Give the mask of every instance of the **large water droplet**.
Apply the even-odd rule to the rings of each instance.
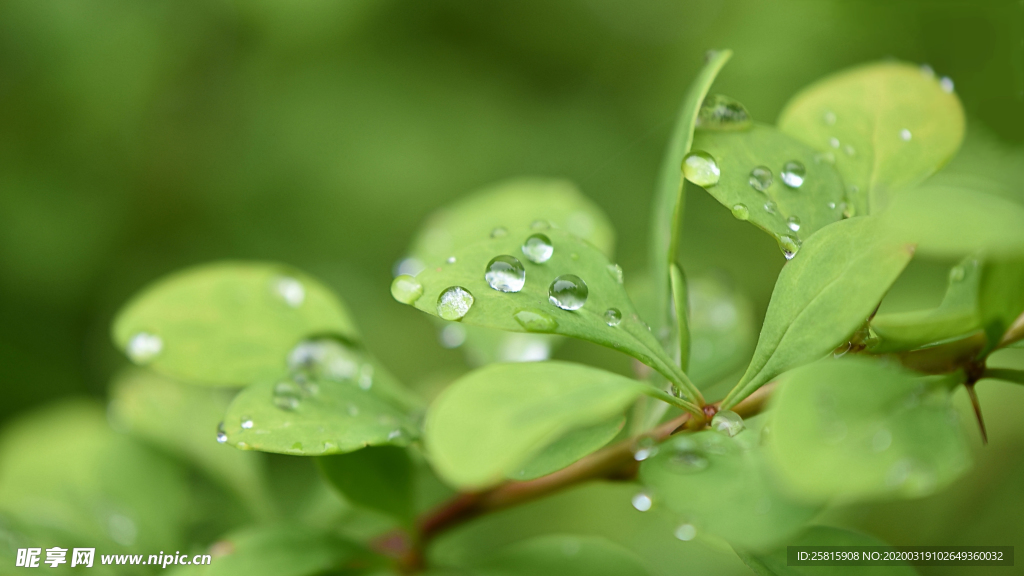
[[[684,177],[688,180],[699,186],[707,188],[713,186],[718,183],[720,176],[720,169],[716,161],[709,153],[701,151],[692,151],[684,157],[682,164],[682,169]]]
[[[459,286],[451,286],[443,291],[438,297],[437,306],[437,312],[440,317],[446,320],[455,321],[459,321],[467,314],[474,302],[474,298],[468,290]]]
[[[619,325],[622,319],[622,314],[618,309],[614,308],[610,308],[605,311],[604,317],[607,325],[611,327],[615,327]]]
[[[492,289],[503,292],[517,292],[521,291],[525,283],[526,272],[522,263],[515,257],[508,255],[498,255],[488,263],[485,274],[485,280]]]
[[[654,456],[658,453],[659,449],[655,440],[649,436],[643,436],[636,441],[632,448],[634,460],[640,462]]]
[[[577,276],[570,274],[564,274],[556,278],[549,287],[549,301],[556,306],[564,310],[577,310],[583,307],[589,295],[589,291],[585,282]]]
[[[137,364],[141,365],[149,363],[159,355],[163,348],[163,340],[159,336],[145,332],[138,332],[128,342],[126,348],[126,353],[130,360]]]
[[[669,461],[674,472],[684,474],[694,474],[699,473],[707,469],[710,465],[710,460],[699,450],[694,442],[689,438],[679,438],[673,445],[673,452]]]
[[[609,264],[606,268],[613,279],[619,284],[623,284],[623,271],[621,267],[617,264]]]
[[[391,293],[394,299],[403,304],[412,305],[423,295],[423,286],[412,276],[403,274],[394,278],[391,287]]]
[[[906,141],[910,141],[912,138],[912,134],[910,130],[905,128],[901,129],[899,133],[901,140]]]
[[[694,539],[697,533],[696,528],[692,524],[684,523],[677,528],[674,533],[676,538],[682,541],[690,541]]]
[[[280,277],[275,280],[273,284],[275,292],[291,307],[296,308],[300,306],[304,301],[306,294],[303,284],[295,278],[287,277]]]
[[[745,221],[749,219],[749,211],[746,205],[742,204],[734,204],[731,209],[732,215],[737,219]]]
[[[786,259],[789,260],[795,256],[799,250],[800,244],[798,240],[788,235],[787,236],[783,236],[779,239],[779,243]]]
[[[220,422],[217,427],[216,440],[219,443],[226,443],[228,440],[228,436],[225,431],[223,422]]]
[[[769,167],[763,166],[757,166],[750,171],[748,183],[754,189],[760,192],[765,192],[769,189],[773,182],[773,174]]]
[[[632,498],[631,503],[636,510],[643,512],[650,510],[652,506],[653,502],[650,496],[642,492],[637,494]]]
[[[365,362],[365,358],[361,353],[338,340],[330,338],[319,338],[301,342],[293,348],[288,357],[288,367],[293,374],[313,379],[323,379],[340,382],[349,382],[354,380]],[[315,384],[309,382],[307,391],[312,391]]]
[[[542,312],[534,310],[520,310],[514,314],[514,319],[526,330],[530,332],[540,332],[542,333],[554,331],[558,325],[555,319],[548,315]]]
[[[801,223],[798,217],[794,216],[787,217],[787,226],[791,231],[795,232],[800,231]]]
[[[491,238],[499,238],[504,237],[508,235],[508,230],[504,227],[500,226],[493,229],[490,235]]]
[[[765,203],[763,207],[766,213],[774,215],[777,214],[777,205],[772,201],[770,200]]]
[[[954,83],[951,78],[945,76],[940,79],[940,86],[943,91],[947,93],[952,93],[954,90]]]
[[[726,96],[715,94],[706,96],[701,106],[696,121],[696,127],[700,129],[713,130],[741,130],[749,128],[752,124],[752,120],[748,112],[740,102]]]
[[[282,381],[275,384],[273,391],[273,402],[278,408],[288,411],[295,411],[299,406],[302,395],[302,391],[297,384],[291,381]]]
[[[532,262],[537,263],[543,263],[548,261],[553,255],[553,246],[549,237],[540,233],[529,236],[523,243],[521,249],[526,258]]]
[[[794,189],[801,187],[804,182],[806,174],[806,168],[800,161],[790,161],[785,164],[780,175],[785,185]]]
[[[445,326],[439,333],[439,341],[444,348],[452,349],[457,348],[465,342],[466,338],[466,331],[464,327],[458,324],[453,323]]]
[[[735,412],[728,410],[719,410],[712,419],[711,426],[714,430],[724,433],[731,437],[735,436],[740,432],[744,430],[745,426],[743,419]]]

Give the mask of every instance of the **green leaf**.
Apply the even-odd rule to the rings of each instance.
[[[272,378],[284,372],[289,351],[305,336],[329,334],[356,341],[358,334],[341,302],[322,284],[301,272],[278,264],[246,262],[220,262],[190,268],[161,279],[145,289],[122,308],[114,322],[113,337],[115,344],[134,361],[173,378],[216,385],[243,385],[265,378]]]
[[[495,364],[473,371],[453,383],[441,393],[428,410],[425,426],[425,443],[433,465],[441,477],[456,486],[470,488],[487,486],[518,470],[533,457],[574,429],[597,425],[619,415],[641,394],[654,389],[646,384],[602,370],[569,363],[551,361],[533,363]]]
[[[691,344],[688,375],[702,388],[712,385],[738,370],[749,359],[757,337],[752,303],[732,285],[716,275],[711,274],[690,278],[688,282]]]
[[[1001,345],[1007,332],[1024,313],[1024,260],[989,260],[983,265],[980,282],[978,307],[981,323],[986,333],[988,342],[985,352],[990,351]]]
[[[940,257],[961,257],[981,251],[996,257],[1019,257],[1024,255],[1024,206],[1012,200],[968,189],[946,186],[925,185],[903,192],[894,198],[889,207],[882,215],[885,232],[896,241],[916,244],[921,254]]]
[[[369,555],[356,544],[329,533],[297,525],[272,525],[248,528],[228,536],[211,546],[219,553],[208,564],[183,566],[171,573],[175,576],[234,576],[244,574],[248,576],[310,576],[322,574],[330,570],[342,569]],[[189,555],[190,560],[195,556]]]
[[[965,123],[962,107],[956,95],[943,89],[939,80],[915,65],[895,62],[884,62],[863,65],[831,75],[807,87],[792,98],[780,115],[778,125],[780,129],[818,150],[832,154],[858,214],[879,213],[897,193],[922,181],[951,159],[963,139]]]
[[[214,442],[215,431],[229,403],[229,397],[218,390],[179,383],[145,370],[129,369],[120,374],[112,384],[108,416],[118,429],[124,429],[194,465],[225,488],[235,493],[258,515],[265,517],[269,512],[269,499],[261,462],[256,454],[246,454]]]
[[[797,495],[809,501],[845,502],[886,497],[917,497],[933,493],[948,485],[970,467],[970,453],[946,386],[931,386],[901,368],[878,361],[861,358],[846,358],[807,365],[786,374],[773,395],[768,450],[781,474]]]
[[[320,457],[317,462],[321,471],[328,480],[350,503],[384,513],[406,524],[412,520],[414,510],[413,491],[413,464],[406,449],[394,446],[371,446],[350,453]]]
[[[759,576],[842,576],[851,574],[851,566],[789,566],[786,546],[784,546],[768,553],[760,554],[737,550],[738,556]],[[787,542],[788,546],[885,546],[885,543],[871,536],[839,528],[822,526],[813,526],[793,541]],[[863,576],[913,576],[918,573],[910,566],[892,565],[888,566],[860,566],[855,569],[857,574]]]
[[[836,169],[811,148],[769,125],[755,124],[751,129],[740,131],[700,131],[695,134],[692,149],[710,154],[718,165],[720,176],[717,183],[704,189],[739,218],[746,220],[772,235],[784,250],[793,252],[792,243],[799,244],[821,228],[842,218],[846,199],[843,183]],[[753,172],[756,168],[769,169],[772,175],[761,181],[770,185],[762,191],[752,186]],[[799,169],[786,167],[790,162],[797,162],[803,169],[802,176]],[[783,181],[788,177],[793,184],[802,179],[798,187],[792,188]]]
[[[880,340],[879,344],[871,348],[872,354],[913,349],[967,334],[979,328],[978,301],[979,282],[981,275],[981,263],[978,257],[970,256],[951,269],[946,293],[940,305],[934,309],[876,315],[871,322],[871,327]]]
[[[866,320],[912,257],[912,247],[892,243],[879,234],[874,217],[859,217],[834,223],[810,238],[794,259],[785,265],[776,283],[752,360],[741,380],[722,402],[723,410],[732,407],[768,381],[789,369],[821,358],[846,341]]]
[[[675,332],[678,345],[678,364],[684,372],[688,371],[691,351],[691,341],[689,325],[689,304],[686,278],[679,266],[673,264],[670,269],[670,282],[675,320]]]
[[[422,287],[422,293],[411,304],[423,311],[441,317],[440,298],[449,289],[460,288],[471,295],[471,305],[460,319],[463,323],[510,331],[552,333],[579,338],[620,350],[653,367],[684,389],[690,401],[697,399],[699,395],[637,314],[621,283],[618,268],[611,264],[597,248],[564,230],[556,228],[542,229],[509,229],[507,236],[483,239],[459,247],[445,260],[424,262],[428,267],[413,280]],[[498,255],[507,255],[520,261],[525,271],[525,282],[520,292],[504,292],[491,287],[485,277],[490,261]],[[585,304],[577,310],[565,310],[550,302],[549,288],[556,279],[567,274],[575,275],[585,283],[588,293]],[[553,251],[544,263],[533,263],[523,252],[524,241],[535,234],[542,234],[550,240]],[[612,324],[607,316],[613,308],[622,320]]]
[[[474,567],[474,573],[484,576],[646,576],[650,574],[639,558],[628,550],[601,537],[553,534],[531,538],[508,546]]]
[[[763,549],[784,541],[797,532],[817,513],[817,507],[796,502],[784,493],[764,464],[760,446],[761,425],[758,421],[747,420],[747,429],[732,438],[718,431],[704,431],[691,434],[679,434],[662,444],[657,454],[641,463],[640,480],[649,490],[655,506],[668,508],[698,533],[706,532],[723,538],[735,545],[745,548]]]
[[[522,466],[507,477],[514,480],[528,480],[540,477],[562,469],[605,446],[620,433],[625,423],[625,417],[620,416],[595,425],[573,430],[546,447]]]
[[[655,284],[655,313],[652,318],[658,330],[670,323],[669,312],[670,301],[669,268],[676,260],[675,255],[679,234],[678,228],[681,223],[685,199],[683,192],[684,181],[681,172],[682,159],[691,148],[696,120],[701,106],[713,82],[733,53],[729,50],[710,51],[705,64],[691,84],[682,102],[675,127],[659,171],[659,175],[655,190],[650,229],[650,259],[651,275]]]

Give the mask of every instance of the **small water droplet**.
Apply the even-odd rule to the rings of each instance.
[[[425,269],[425,265],[420,260],[411,257],[407,257],[397,262],[393,269],[393,276],[406,275],[414,277],[416,276]]]
[[[731,209],[732,215],[736,218],[744,221],[748,220],[749,216],[749,211],[746,205],[742,204],[734,204]]]
[[[485,280],[492,289],[503,292],[517,292],[521,291],[525,283],[526,272],[522,263],[515,257],[508,255],[498,255],[488,263],[485,273]]]
[[[835,210],[837,206],[838,205],[834,202],[831,201],[827,203],[827,207],[832,210]]]
[[[769,201],[765,202],[763,207],[766,213],[774,215],[777,214],[777,206],[774,201]]]
[[[964,267],[959,265],[953,267],[950,271],[949,275],[949,279],[954,282],[958,282],[964,279],[966,273]]]
[[[843,356],[851,350],[853,345],[852,342],[847,342],[840,345],[833,350],[833,358],[839,358]]]
[[[521,248],[522,252],[529,261],[536,263],[543,263],[548,261],[553,255],[553,246],[549,237],[543,234],[538,233],[530,236],[525,240]]]
[[[854,147],[851,145],[847,144],[843,146],[843,152],[849,157],[853,157],[856,155],[856,151]]]
[[[871,443],[871,447],[874,452],[882,452],[888,449],[892,443],[892,434],[888,429],[882,428],[873,437]]]
[[[532,222],[530,228],[536,230],[547,230],[551,228],[551,224],[548,220],[538,219]]]
[[[651,436],[643,436],[635,442],[632,449],[634,460],[640,462],[656,455],[659,450],[656,442]]]
[[[765,192],[769,189],[773,182],[773,173],[767,166],[757,166],[751,170],[748,181],[749,185],[755,190],[761,192]]]
[[[843,203],[843,216],[846,218],[853,218],[856,214],[856,209],[855,205],[851,204],[847,204]]]
[[[544,333],[554,331],[558,325],[554,318],[542,312],[534,310],[521,310],[514,313],[514,318],[526,331]]]
[[[815,162],[819,164],[823,163],[831,165],[834,165],[836,160],[835,155],[830,151],[815,154]]]
[[[274,282],[274,290],[285,302],[289,306],[295,308],[299,307],[304,301],[306,294],[303,284],[295,278],[287,277],[279,277]]]
[[[390,442],[390,440],[394,440],[399,438],[402,436],[402,432],[400,429],[396,429],[389,432],[387,438]]]
[[[446,263],[451,264],[453,264],[457,262],[457,258],[454,256],[450,256],[452,257],[447,258]]]
[[[452,286],[447,288],[439,295],[436,308],[439,316],[446,320],[455,321],[459,321],[468,313],[474,302],[474,298],[468,290],[459,286]]]
[[[835,125],[836,121],[837,121],[837,117],[835,113],[831,111],[826,111],[823,116],[823,120],[826,125]]]
[[[412,276],[403,274],[394,278],[391,287],[391,293],[394,299],[402,304],[412,305],[423,295],[423,286]]]
[[[929,78],[934,78],[935,74],[934,69],[928,64],[923,64],[920,66],[920,70],[923,75]]]
[[[369,390],[373,384],[374,367],[370,364],[364,364],[360,369],[358,383],[359,388],[363,390]]]
[[[220,422],[217,427],[216,440],[219,443],[226,443],[228,440],[228,436],[224,428],[224,423]]]
[[[682,541],[690,541],[694,539],[697,533],[696,529],[692,524],[684,523],[677,528],[674,533],[676,538]]]
[[[283,381],[276,383],[273,389],[273,403],[280,409],[288,411],[295,411],[299,406],[302,393],[298,385],[291,381]]]
[[[793,189],[801,187],[804,182],[806,174],[806,168],[800,161],[790,161],[784,165],[780,176],[786,186]]]
[[[604,315],[605,319],[607,325],[611,327],[615,327],[619,325],[621,321],[622,317],[621,313],[618,309],[614,308],[610,308],[605,311]]]
[[[466,331],[464,327],[458,324],[453,323],[445,325],[439,333],[439,339],[440,343],[444,348],[451,349],[457,348],[465,342],[466,338]]]
[[[954,82],[947,76],[945,76],[940,79],[940,86],[943,91],[947,93],[952,93],[954,90]]]
[[[508,231],[505,227],[499,226],[493,229],[490,234],[490,238],[499,238],[504,237],[508,235]]]
[[[325,441],[323,442],[323,446],[322,448],[323,452],[328,452],[337,448],[337,443],[336,443],[332,441]]]
[[[849,192],[852,194],[858,194],[860,190],[859,186],[855,185],[851,185],[849,188]]]
[[[617,264],[609,264],[606,268],[612,278],[615,279],[618,284],[623,284],[624,277],[622,268]]]
[[[719,410],[712,419],[711,426],[714,430],[724,433],[731,437],[736,435],[745,429],[745,425],[743,419],[735,412],[728,410]]]
[[[159,355],[163,348],[163,342],[162,338],[156,335],[145,332],[138,332],[128,342],[126,348],[126,353],[130,360],[136,364],[143,365],[149,363]]]
[[[583,307],[589,295],[589,290],[585,282],[577,276],[570,274],[565,274],[557,277],[551,284],[549,288],[549,301],[554,305],[564,310],[577,310]]]
[[[904,141],[910,141],[912,138],[912,134],[910,130],[905,128],[900,130],[899,134],[900,138]]]
[[[742,104],[734,99],[723,95],[714,94],[706,96],[699,110],[696,122],[696,128],[707,130],[743,130],[749,128],[752,124],[752,120],[748,112]]]
[[[840,141],[835,137],[831,137],[829,140],[829,144],[832,148],[837,149],[840,147]]]
[[[716,161],[709,153],[701,151],[692,151],[685,156],[682,163],[682,169],[684,177],[688,180],[699,186],[707,188],[713,186],[718,183],[720,176],[720,169]]]
[[[801,224],[800,219],[796,216],[791,216],[787,218],[787,226],[791,231],[796,232],[800,230]]]
[[[796,255],[800,248],[800,244],[798,240],[790,236],[786,235],[781,237],[779,241],[780,246],[783,251],[785,258],[788,260],[792,259]]]
[[[254,424],[252,419],[248,417],[244,417],[241,421],[240,425],[242,429],[250,429],[252,428]]]
[[[632,497],[631,503],[636,510],[643,512],[650,510],[653,503],[651,497],[645,493],[641,492]]]

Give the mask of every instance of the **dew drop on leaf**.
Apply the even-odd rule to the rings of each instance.
[[[922,64],[920,67],[921,73],[926,77],[930,78],[934,78],[935,74],[934,69],[928,64]]]
[[[547,230],[551,228],[551,224],[548,220],[539,219],[535,220],[531,223],[531,229],[538,230]]]
[[[457,262],[457,260],[455,256],[450,256],[452,257],[447,258],[446,262],[449,264],[453,264]]]
[[[912,138],[912,134],[910,130],[905,128],[901,130],[900,129],[899,135],[902,141],[910,141]]]
[[[965,270],[963,266],[959,265],[953,267],[950,271],[949,276],[950,280],[954,282],[958,282],[962,280],[965,276]]]
[[[651,497],[645,493],[641,492],[633,496],[631,503],[636,510],[643,512],[650,510],[653,503]]]
[[[439,340],[441,345],[445,348],[452,349],[457,348],[465,342],[466,338],[466,331],[464,327],[458,324],[448,324],[439,332]]]
[[[488,263],[485,273],[485,280],[492,289],[502,292],[517,292],[521,291],[525,283],[526,272],[522,263],[516,258],[510,255],[498,255]]]
[[[685,523],[676,528],[674,533],[675,537],[681,541],[692,541],[696,536],[696,528],[691,524]]]
[[[281,381],[276,384],[273,389],[273,402],[275,406],[283,410],[290,411],[296,410],[299,406],[302,393],[298,385],[290,381]]]
[[[558,325],[554,318],[542,312],[534,310],[520,310],[514,314],[514,318],[526,331],[544,333],[554,331]]]
[[[801,187],[804,182],[806,174],[806,168],[800,161],[789,161],[784,165],[780,176],[786,186],[793,189]]]
[[[837,117],[835,113],[831,111],[826,111],[823,116],[823,120],[825,124],[830,126],[835,124],[837,120]]]
[[[623,271],[621,267],[617,264],[609,264],[606,268],[613,279],[615,279],[618,284],[623,284]]]
[[[684,437],[676,440],[672,447],[673,451],[672,455],[669,461],[674,472],[682,474],[693,474],[701,472],[707,469],[710,465],[710,461],[697,447],[695,442],[689,438]]]
[[[715,94],[706,96],[699,110],[695,126],[700,129],[711,130],[741,130],[749,128],[752,124],[752,120],[748,112],[742,104],[734,99],[721,95]]]
[[[632,448],[633,457],[635,461],[643,461],[654,456],[658,453],[659,449],[654,439],[649,436],[644,436],[638,439]]]
[[[831,165],[834,165],[836,160],[835,155],[830,151],[822,152],[815,154],[814,158],[815,162],[819,164],[823,163]]]
[[[731,211],[733,216],[738,219],[744,221],[748,220],[749,216],[749,210],[745,204],[740,203],[732,206]]]
[[[791,216],[787,218],[787,226],[791,231],[796,232],[800,230],[801,224],[800,219],[795,216]]]
[[[712,418],[711,427],[717,431],[722,432],[731,437],[736,435],[745,429],[745,425],[743,419],[735,412],[728,410],[721,410]]]
[[[548,261],[553,256],[553,246],[549,237],[543,234],[538,233],[530,236],[525,240],[521,248],[522,252],[529,261],[540,264]]]
[[[404,274],[394,278],[391,287],[391,293],[395,300],[403,304],[412,305],[423,295],[423,285],[410,275]]]
[[[786,235],[781,237],[779,241],[780,246],[783,251],[785,257],[788,261],[796,255],[800,248],[800,244],[797,240],[790,236]]]
[[[459,321],[467,314],[474,302],[474,298],[468,290],[459,286],[452,286],[447,288],[439,295],[437,303],[437,313],[443,319],[453,321]]]
[[[493,229],[490,235],[491,238],[499,238],[504,237],[508,235],[508,230],[504,227],[499,226]]]
[[[773,182],[773,173],[767,166],[757,166],[750,171],[749,178],[749,185],[755,190],[761,192],[765,192],[769,189]]]
[[[774,215],[777,214],[777,206],[774,202],[769,200],[765,203],[763,207],[766,213]]]
[[[614,308],[610,308],[605,311],[604,316],[606,324],[611,327],[615,327],[619,325],[622,319],[622,314],[618,309]]]
[[[943,91],[947,93],[952,93],[954,90],[954,82],[947,76],[945,76],[940,79],[940,86]]]
[[[854,147],[851,145],[847,144],[843,146],[843,150],[845,154],[849,157],[852,157],[856,155],[856,151]]]
[[[288,306],[295,308],[299,307],[304,301],[306,294],[305,289],[301,282],[294,278],[288,277],[281,277],[276,279],[273,284],[275,293],[283,299]]]
[[[835,137],[831,137],[829,140],[829,144],[832,148],[837,149],[840,147],[840,141]]]
[[[716,161],[709,153],[701,151],[692,151],[685,156],[682,163],[682,168],[683,174],[686,179],[699,186],[707,188],[713,186],[718,183],[720,176],[720,169]]]
[[[564,310],[577,310],[583,307],[589,295],[589,290],[585,282],[580,278],[572,274],[565,274],[557,277],[551,284],[549,288],[549,301],[554,305]]]
[[[252,419],[248,417],[243,417],[240,423],[240,427],[243,429],[251,429],[254,423]]]
[[[354,380],[365,363],[365,359],[361,353],[338,340],[331,338],[317,338],[319,339],[304,340],[293,348],[288,357],[288,366],[293,375],[316,379],[324,379],[340,382],[349,382]]]
[[[216,440],[219,443],[225,443],[228,441],[228,437],[224,429],[224,423],[220,422],[217,427]]]
[[[149,363],[159,355],[163,348],[163,340],[159,336],[145,332],[138,332],[128,342],[126,348],[126,353],[130,360],[136,364],[143,365]]]
[[[413,257],[409,257],[401,260],[395,264],[393,271],[393,275],[397,276],[401,275],[416,276],[425,269],[425,265],[419,260]]]

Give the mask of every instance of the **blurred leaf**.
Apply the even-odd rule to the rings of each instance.
[[[875,218],[861,217],[835,222],[810,238],[793,260],[785,265],[776,283],[753,358],[745,374],[723,402],[723,409],[733,406],[768,381],[789,369],[819,359],[847,340],[866,320],[910,260],[913,248],[892,243],[878,234]]]
[[[515,480],[528,480],[540,477],[562,469],[605,446],[619,434],[625,423],[625,417],[621,416],[595,425],[573,430],[546,447],[524,464],[520,469],[508,474],[508,478]]]
[[[425,443],[434,468],[444,479],[460,487],[475,488],[494,483],[517,470],[525,463],[572,430],[595,425],[620,414],[641,394],[653,388],[638,381],[590,367],[562,362],[549,361],[533,363],[493,364],[469,373],[446,388],[428,410],[425,427]]]
[[[111,431],[101,408],[87,402],[74,402],[49,407],[7,425],[0,442],[0,508],[26,524],[45,527],[73,538],[83,538],[92,546],[104,546],[120,551],[147,552],[176,546],[184,541],[182,532],[189,503],[184,473],[172,463],[129,438]]]
[[[468,362],[474,366],[481,366],[492,363],[505,362],[539,361],[548,359],[554,347],[558,345],[562,338],[552,334],[524,333],[513,333],[475,325],[457,324],[436,319],[438,326],[443,326],[441,336],[443,346],[448,331],[457,330],[464,332],[463,348]]]
[[[964,335],[981,327],[978,312],[978,292],[982,266],[978,256],[970,256],[957,264],[950,272],[946,293],[940,305],[934,309],[876,315],[871,322],[871,328],[880,339],[879,344],[871,348],[871,353],[879,353],[914,349],[929,344]]]
[[[194,267],[168,276],[147,287],[120,310],[113,326],[113,341],[136,363],[147,364],[156,371],[175,378],[217,385],[244,385],[262,379],[275,377],[285,372],[288,353],[305,336],[329,334],[356,341],[358,334],[343,305],[327,288],[312,278],[296,270],[276,264],[244,262],[220,262]]]
[[[405,412],[354,383],[325,380],[312,380],[296,377],[262,382],[246,387],[232,401],[224,418],[223,429],[227,442],[239,448],[287,454],[314,456],[352,452],[363,447],[388,444],[402,446],[418,436],[417,427]]]
[[[322,472],[333,486],[352,504],[378,511],[393,517],[404,523],[411,522],[413,514],[413,464],[406,449],[394,446],[370,446],[350,453],[320,457],[317,462]]]
[[[809,501],[845,502],[886,497],[918,497],[943,489],[970,467],[970,455],[957,415],[951,406],[949,390],[939,387],[931,388],[904,369],[860,357],[820,362],[802,367],[785,375],[773,396],[768,450],[781,473],[796,495]]]
[[[178,383],[153,373],[138,368],[125,371],[116,378],[111,387],[111,399],[108,416],[116,425],[196,466],[225,488],[234,492],[259,516],[270,514],[268,494],[261,461],[256,454],[247,454],[215,442],[216,429],[229,403],[229,398],[218,390]]]
[[[688,89],[680,108],[675,126],[659,171],[651,217],[649,245],[651,276],[655,284],[654,314],[651,318],[659,330],[670,322],[669,314],[670,290],[669,268],[676,260],[675,255],[684,208],[685,196],[683,192],[684,181],[681,172],[682,159],[691,148],[696,120],[701,106],[713,82],[733,53],[729,50],[718,50],[709,53],[706,62]]]
[[[673,264],[670,268],[670,285],[672,296],[673,309],[675,314],[676,338],[678,346],[675,352],[678,356],[678,364],[684,372],[688,372],[691,352],[691,338],[689,324],[689,299],[686,278],[679,266]]]
[[[918,66],[894,61],[863,65],[831,75],[807,87],[792,98],[781,113],[778,122],[780,129],[818,150],[832,153],[838,169],[850,191],[850,199],[859,214],[879,213],[898,192],[917,184],[937,170],[952,158],[963,139],[965,124],[964,114],[957,95],[943,89],[938,79]]]
[[[703,388],[712,385],[736,371],[749,359],[756,340],[756,329],[752,304],[743,294],[716,275],[710,274],[688,279],[691,341],[690,363],[688,375]]]
[[[925,185],[897,195],[881,217],[886,233],[896,241],[916,244],[922,255],[959,258],[980,251],[993,256],[1008,257],[1024,255],[1024,207],[1020,203],[997,196],[962,188]]]
[[[474,572],[483,576],[647,576],[649,572],[638,557],[628,550],[601,537],[552,534],[531,538],[506,547],[475,567]]]
[[[763,549],[785,541],[801,529],[818,512],[817,507],[795,502],[780,489],[764,465],[760,446],[761,428],[760,423],[747,421],[748,428],[732,438],[718,431],[704,431],[691,434],[679,434],[662,444],[658,453],[641,464],[640,481],[648,487],[655,506],[666,506],[698,533],[707,532],[725,539],[737,547]]]
[[[210,564],[181,566],[171,572],[174,576],[234,576],[243,574],[251,576],[312,576],[322,574],[331,569],[340,569],[369,554],[356,544],[332,534],[297,525],[270,525],[250,528],[234,533],[213,544],[210,551],[213,555]]]
[[[740,219],[746,220],[772,235],[786,249],[781,238],[790,237],[798,244],[829,223],[842,219],[846,197],[842,180],[834,167],[824,160],[811,148],[769,125],[755,124],[751,129],[740,131],[699,131],[694,135],[693,150],[709,153],[718,165],[720,176],[717,183],[704,189]],[[760,167],[769,169],[771,174],[761,181],[769,185],[762,192],[750,184],[755,178],[752,171]],[[791,168],[789,173],[784,166],[795,161],[803,171]],[[794,183],[801,182],[796,188],[789,187],[783,180],[788,177]]]
[[[1000,345],[1007,331],[1024,312],[1024,260],[987,260],[982,267],[978,302],[981,324],[988,338],[987,352]]]
[[[655,368],[675,383],[688,382],[636,312],[619,279],[618,270],[592,245],[561,229],[552,228],[540,231],[533,229],[509,229],[508,235],[484,240],[459,247],[449,255],[455,260],[426,261],[427,268],[413,280],[422,286],[422,293],[411,304],[428,313],[440,316],[440,298],[451,287],[460,287],[471,295],[471,305],[460,320],[464,323],[511,331],[552,333],[580,338],[622,351]],[[511,255],[524,266],[525,281],[520,292],[504,292],[491,287],[485,277],[490,261],[498,255]],[[568,274],[575,275],[586,284],[585,305],[576,310],[561,309],[550,301],[549,288],[556,278]],[[535,234],[544,234],[554,250],[544,263],[533,263],[523,252],[524,241]],[[607,315],[611,309],[617,312],[620,321],[611,326]],[[697,394],[694,388],[688,399],[693,400]]]
[[[769,553],[761,554],[737,550],[738,556],[759,576],[839,576],[851,574],[851,566],[792,566],[788,565],[787,547],[783,546]],[[793,541],[787,542],[788,546],[885,546],[885,543],[871,536],[839,528],[820,526],[813,526]],[[912,576],[918,573],[909,565],[872,566],[856,567],[856,574],[866,576]]]

